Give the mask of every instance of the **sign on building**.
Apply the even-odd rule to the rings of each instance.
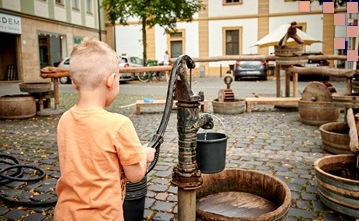
[[[10,33],[15,34],[20,34],[22,33],[21,26],[21,17],[4,14],[0,13],[0,32]]]

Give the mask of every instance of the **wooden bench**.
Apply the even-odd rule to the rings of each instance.
[[[166,100],[155,100],[152,102],[144,102],[144,100],[137,100],[135,105],[136,107],[136,113],[138,116],[141,112],[141,107],[153,107],[164,106],[166,102]],[[200,103],[200,110],[203,112],[208,112],[208,102],[209,101],[205,100],[201,102]],[[173,108],[176,107],[176,102],[178,101],[174,101],[173,104]]]
[[[252,109],[254,105],[270,105],[288,107],[298,107],[298,101],[302,98],[298,97],[262,97],[254,98],[256,97],[252,98],[245,98],[247,112],[250,113],[252,112]]]

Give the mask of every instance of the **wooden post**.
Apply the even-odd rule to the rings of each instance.
[[[298,74],[297,72],[293,72],[292,77],[293,75],[293,97],[298,97]]]
[[[280,71],[281,67],[280,65],[276,65],[275,68],[276,84],[276,96],[279,97],[280,97],[281,86]]]
[[[285,71],[285,97],[290,97],[290,78],[291,72],[289,72],[286,68]]]
[[[351,85],[352,79],[350,78],[346,78],[346,90],[345,95],[351,95],[352,93],[352,83]]]
[[[59,102],[60,104],[59,99],[60,101],[59,96],[59,82],[58,78],[53,78],[54,90],[54,95],[55,105],[55,109],[59,109]]]

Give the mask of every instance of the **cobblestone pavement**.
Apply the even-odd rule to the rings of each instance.
[[[291,190],[292,200],[288,220],[356,220],[334,212],[321,203],[317,192],[313,163],[317,159],[330,154],[323,149],[321,142],[321,137],[318,127],[301,124],[298,110],[278,109],[268,106],[256,106],[251,113],[246,113],[235,115],[214,115],[215,126],[211,131],[225,133],[229,136],[227,147],[226,168],[239,168],[260,171],[273,175],[285,182]],[[48,117],[35,117],[28,119],[0,121],[0,142],[1,154],[9,154],[18,159],[20,164],[37,166],[46,172],[46,176],[38,182],[27,182],[19,181],[7,183],[1,183],[0,192],[2,200],[0,204],[0,220],[24,220],[29,221],[52,220],[53,208],[52,201],[56,200],[55,189],[56,180],[60,175],[57,158],[56,135],[56,126],[60,116],[52,116]],[[164,221],[177,220],[177,187],[171,185],[170,181],[173,168],[177,161],[177,112],[173,110],[166,132],[164,142],[161,147],[160,158],[155,168],[148,175],[148,189],[145,206],[145,215],[148,220]],[[132,104],[138,99],[143,99],[144,95],[120,95],[116,101],[108,110],[123,114],[131,118],[138,132],[140,139],[145,143],[153,136],[162,117],[161,108],[145,109],[143,114],[135,116],[135,108]],[[61,108],[66,109],[76,103],[76,95],[72,93],[61,93]],[[156,98],[164,98],[164,96],[150,94],[148,95]],[[25,204],[18,205],[18,200],[25,202]],[[1,168],[8,165],[2,161]],[[344,119],[341,115],[339,120]]]

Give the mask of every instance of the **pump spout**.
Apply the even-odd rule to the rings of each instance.
[[[214,127],[214,124],[212,116],[209,114],[203,114],[205,115],[201,115],[198,121],[195,126],[196,128],[200,128],[199,127],[206,130],[211,129]]]

